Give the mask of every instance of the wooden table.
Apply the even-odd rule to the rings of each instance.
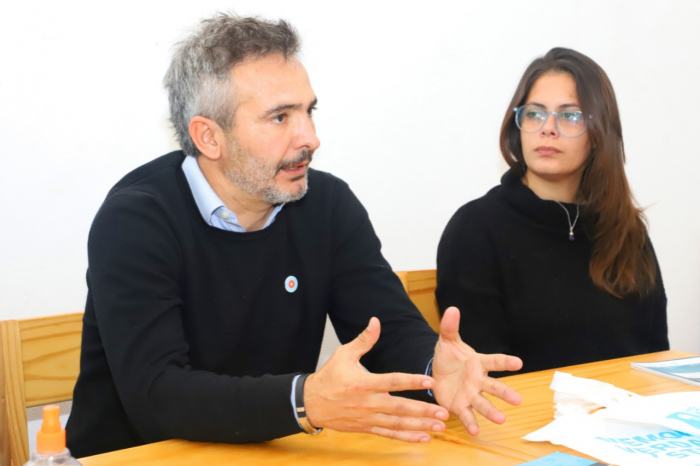
[[[553,445],[548,442],[528,442],[521,438],[553,421],[553,393],[549,388],[555,369],[502,378],[507,383],[522,395],[523,403],[518,407],[514,407],[500,400],[492,399],[495,406],[506,414],[508,420],[502,425],[496,425],[479,416],[480,434],[476,437],[471,437],[458,419],[447,420],[447,435],[455,436],[466,443],[482,448],[489,447],[494,451],[503,451],[498,448],[505,448],[517,451],[534,459],[559,451],[579,456],[588,457],[581,453],[562,446]],[[630,368],[630,361],[647,362],[694,356],[694,354],[677,351],[667,351],[556,369],[580,377],[589,378],[605,382],[641,395],[651,395],[674,392],[700,390],[700,388]]]
[[[325,430],[320,435],[312,437],[305,434],[299,434],[261,444],[236,445],[190,442],[179,440],[172,440],[80,459],[83,466],[112,466],[153,465],[173,466],[214,465],[293,465],[298,464],[307,466],[334,465],[403,465],[474,465],[513,466],[523,462],[518,460],[475,448],[470,448],[460,444],[437,439],[425,444],[408,444],[366,434],[352,434]]]
[[[447,420],[447,432],[433,434],[433,440],[426,444],[409,444],[364,434],[350,434],[326,430],[316,437],[300,434],[261,444],[231,445],[172,440],[80,459],[84,466],[166,465],[171,466],[203,464],[227,465],[232,464],[261,464],[347,465],[354,464],[382,465],[409,464],[444,465],[459,464],[499,466],[513,466],[558,451],[584,456],[565,447],[524,441],[521,437],[542,427],[553,420],[553,393],[549,388],[554,370],[504,377],[507,383],[521,393],[524,402],[517,408],[495,399],[494,404],[508,415],[506,423],[499,426],[480,418],[480,436],[470,437],[458,419]],[[629,368],[631,361],[656,361],[690,356],[694,354],[675,351],[659,353],[569,367],[560,370],[574,375],[603,381],[639,394],[647,395],[700,389],[692,386]]]

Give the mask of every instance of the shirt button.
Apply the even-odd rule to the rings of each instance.
[[[224,211],[222,214],[222,218],[224,219],[228,219],[229,215],[228,213]]]

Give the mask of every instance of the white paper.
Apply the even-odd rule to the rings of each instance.
[[[556,371],[549,388],[555,391],[554,397],[555,409],[554,417],[558,418],[563,415],[577,413],[581,414],[588,413],[598,408],[614,406],[622,401],[632,398],[644,398],[641,396],[606,383],[591,379],[576,377],[570,374]]]
[[[554,444],[563,445],[594,457],[604,462],[624,466],[662,465],[667,466],[700,466],[700,392],[686,392],[647,396],[636,395],[603,382],[575,377],[564,373],[556,372],[550,387],[555,390],[554,398],[557,403],[557,419],[543,428],[524,437],[528,441],[549,441]],[[586,414],[594,409],[604,407],[591,414]]]

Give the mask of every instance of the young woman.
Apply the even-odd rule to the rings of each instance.
[[[591,58],[570,49],[555,48],[529,66],[520,82],[503,121],[500,140],[501,153],[510,167],[501,180],[501,185],[460,208],[447,225],[439,245],[437,263],[438,284],[436,294],[441,313],[449,306],[458,306],[463,316],[460,331],[463,340],[480,352],[519,355],[527,372],[668,349],[665,290],[641,209],[635,206],[624,171],[625,158],[619,114],[613,87],[604,71]]]

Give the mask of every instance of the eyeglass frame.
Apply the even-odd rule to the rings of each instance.
[[[547,111],[536,106],[530,104],[526,104],[519,107],[512,108],[516,115],[514,119],[517,127],[522,131],[526,133],[531,134],[535,133],[541,130],[545,125],[548,118],[550,114],[555,116],[554,120],[556,129],[562,136],[570,138],[578,137],[582,135],[587,131],[588,127],[587,121],[593,118],[593,115],[588,115],[588,120],[584,118],[583,120],[584,124],[584,128],[582,132],[574,136],[570,136],[564,133],[559,127],[558,122],[559,112],[555,111]],[[537,108],[547,116],[543,121],[542,125],[538,129],[534,131],[526,131],[522,129],[518,123],[518,111],[529,106]],[[583,113],[580,109],[575,111],[583,115]]]

